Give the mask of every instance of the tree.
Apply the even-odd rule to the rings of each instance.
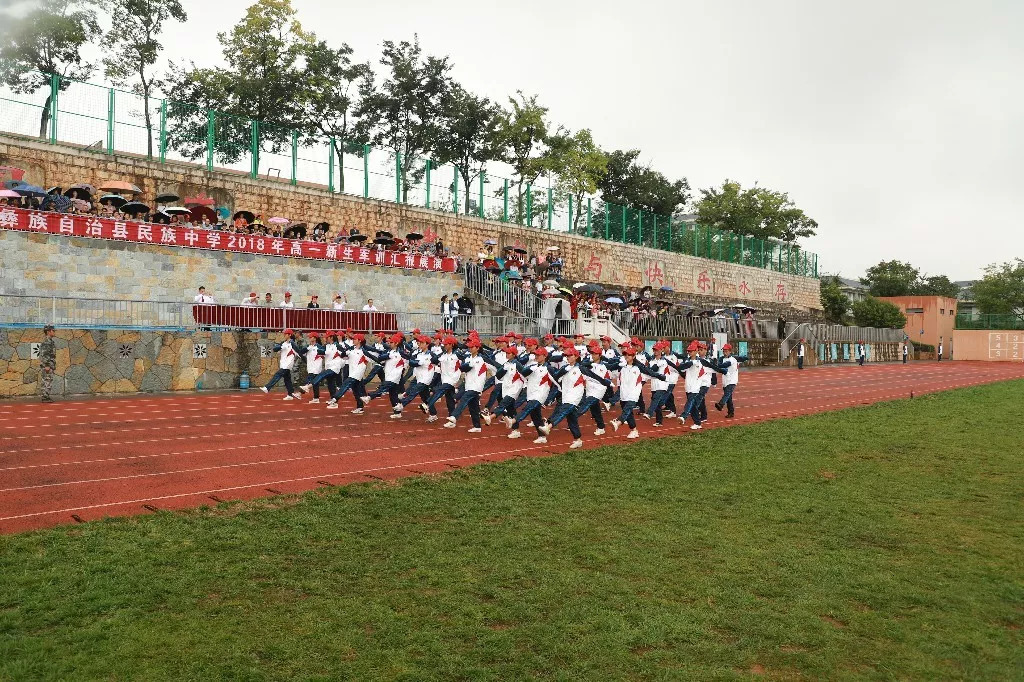
[[[857,326],[900,329],[906,326],[906,317],[897,306],[886,301],[882,301],[869,295],[866,299],[852,304],[852,313]]]
[[[695,206],[698,223],[730,231],[736,234],[763,240],[777,239],[786,242],[793,242],[800,238],[814,235],[818,224],[793,204],[787,193],[756,187],[744,189],[737,182],[726,180],[721,187],[700,190],[702,196]]]
[[[514,222],[522,224],[525,218],[523,184],[532,184],[546,170],[545,145],[549,137],[547,115],[548,109],[538,104],[536,95],[526,97],[521,91],[517,91],[516,97],[509,97],[510,111],[500,122],[499,131],[499,143],[502,150],[501,159],[512,166],[517,193]]]
[[[864,277],[860,278],[860,282],[867,286],[871,295],[886,297],[912,295],[920,277],[920,271],[909,263],[894,260],[892,261],[883,261],[867,269]]]
[[[957,298],[961,288],[944,275],[938,276],[928,276],[920,278],[913,288],[911,293],[924,296],[938,296],[950,298]]]
[[[51,74],[59,77],[59,90],[66,90],[70,85],[70,80],[86,80],[93,74],[94,65],[83,60],[81,53],[83,48],[100,32],[95,13],[86,0],[37,0],[39,4],[20,18],[0,12],[0,81],[15,93],[30,94],[50,85]],[[50,119],[52,93],[45,100],[40,119],[40,137],[46,137]]]
[[[219,157],[228,162],[237,161],[251,146],[251,120],[259,121],[259,140],[272,152],[280,152],[290,141],[292,130],[300,128],[300,110],[306,75],[303,65],[306,49],[316,39],[303,29],[289,0],[257,0],[229,33],[219,33],[218,38],[228,68],[198,68],[194,66],[174,68],[169,76],[170,117],[176,122],[169,130],[170,143],[188,158],[198,158],[206,150],[208,109],[216,109],[216,150]]]
[[[413,168],[415,160],[434,148],[442,122],[443,106],[452,89],[451,66],[447,57],[424,56],[417,36],[412,43],[384,41],[381,62],[388,70],[388,75],[378,89],[371,78],[363,80],[360,87],[361,101],[355,113],[361,118],[356,127],[357,135],[400,155],[402,202],[408,201],[409,182],[410,169],[415,180],[423,170]]]
[[[982,314],[1013,315],[1024,321],[1024,259],[1018,258],[1013,262],[1007,262],[1000,264],[991,264],[986,268],[984,277],[972,285],[975,301]]]
[[[332,154],[337,155],[340,170],[339,187],[341,193],[345,191],[344,161],[346,151],[361,154],[363,142],[355,136],[352,118],[357,107],[358,87],[354,84],[373,78],[369,63],[352,63],[353,49],[345,43],[338,49],[332,48],[322,41],[306,44],[303,54],[305,58],[307,79],[302,87],[298,118],[305,134],[310,137],[325,135],[333,139]]]
[[[606,176],[608,164],[608,156],[594,143],[590,129],[583,129],[572,135],[560,133],[551,137],[547,156],[548,168],[556,174],[558,191],[570,197],[576,208],[570,230],[579,233],[579,225],[582,214],[582,203],[585,195],[596,193],[598,184]]]
[[[110,29],[101,42],[107,55],[103,60],[106,77],[115,85],[130,87],[132,92],[142,97],[143,105],[143,114],[147,135],[147,156],[153,158],[153,126],[150,102],[155,87],[159,87],[159,79],[150,69],[155,65],[162,47],[158,39],[165,22],[171,19],[181,22],[187,21],[187,15],[179,0],[108,0],[109,11],[114,20]]]
[[[602,197],[603,201],[666,216],[672,216],[690,200],[689,185],[686,177],[672,182],[663,174],[636,162],[641,150],[634,149],[629,151],[617,150],[607,155],[606,173],[597,185]]]
[[[850,307],[849,298],[842,292],[840,280],[837,276],[826,276],[821,278],[820,285],[820,300],[827,320],[834,323],[843,324]]]
[[[484,170],[486,162],[493,160],[501,154],[500,125],[505,113],[500,107],[485,97],[480,97],[465,90],[461,85],[453,84],[443,102],[442,122],[432,150],[438,163],[451,163],[455,165],[462,179],[464,187],[464,213],[470,213],[471,184]]]

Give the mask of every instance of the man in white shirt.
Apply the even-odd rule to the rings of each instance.
[[[338,311],[345,310],[348,302],[347,300],[347,296],[343,297],[342,293],[336,293],[333,300],[333,309]]]
[[[291,292],[285,292],[284,296],[284,300],[281,302],[280,307],[283,308],[294,308],[294,304],[292,301],[292,296]]]
[[[362,310],[365,312],[378,312],[378,308],[374,306],[373,299],[368,299],[367,303],[363,306]]]
[[[246,306],[258,306],[258,297],[256,292],[250,292],[248,296],[242,300],[241,305]]]
[[[206,294],[205,286],[200,286],[198,290],[198,294],[194,298],[194,302],[198,304],[216,304],[215,299],[211,296]]]

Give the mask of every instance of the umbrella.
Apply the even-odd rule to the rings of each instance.
[[[193,212],[189,209],[184,207],[176,206],[169,206],[171,207],[166,207],[161,211],[168,215],[192,215]]]
[[[586,283],[582,282],[577,282],[572,285],[572,289],[577,289],[582,287],[586,285]]]
[[[393,234],[387,231],[377,231],[375,235],[376,238],[384,238],[391,239],[393,238]]]
[[[621,304],[624,302],[622,298],[616,296],[612,296],[605,299],[605,303]]]
[[[579,291],[583,292],[592,293],[590,292],[597,293],[603,291],[603,287],[597,284],[593,283],[586,283],[579,287]]]
[[[504,273],[505,278],[511,280],[521,280],[522,278],[521,274],[517,271],[508,271]]]
[[[236,219],[243,218],[246,222],[251,223],[255,221],[255,214],[250,211],[244,210],[240,210],[234,214],[233,218]]]
[[[212,223],[216,222],[218,218],[216,211],[209,207],[209,206],[195,205],[190,210],[192,218],[200,222],[204,216]]]
[[[350,242],[362,242],[367,239],[367,235],[361,234],[352,235],[348,238]]]
[[[166,224],[170,223],[171,219],[171,215],[162,210],[157,213],[153,215],[153,222],[157,224]]]
[[[558,289],[549,287],[550,288],[547,288],[543,289],[541,293],[545,295],[556,295],[560,293]]]
[[[148,213],[150,210],[149,206],[142,203],[132,201],[134,202],[128,202],[122,205],[119,209],[124,213],[134,216],[138,214]]]
[[[72,200],[58,193],[56,194],[48,194],[43,200],[40,207],[45,210],[52,206],[53,210],[60,212],[66,212],[71,208]]]
[[[202,195],[195,197],[186,197],[183,202],[185,205],[190,207],[194,205],[207,206],[213,207],[216,202],[212,197],[208,197],[204,195]]]
[[[34,197],[39,197],[46,196],[47,192],[41,187],[29,184],[23,181],[13,180],[9,180],[4,183],[5,187],[16,192],[21,196]]]
[[[8,189],[2,189],[0,192],[0,198],[21,198],[21,195],[16,192],[16,191]]]
[[[289,219],[281,217],[272,217],[267,221],[272,224],[287,224],[291,221]]]
[[[306,237],[307,232],[307,228],[306,224],[303,223],[297,224],[285,230],[283,234],[286,238],[302,239]]]
[[[70,197],[74,192],[75,198],[90,201],[96,193],[96,189],[91,185],[84,183],[71,185],[65,192],[65,195]]]
[[[497,241],[493,239],[489,239],[484,242],[484,245],[497,245]]]
[[[555,280],[551,279],[548,279],[543,281],[543,286],[548,287],[558,287],[559,283]]]
[[[570,290],[564,287],[561,287],[557,290],[560,292],[569,295],[573,294]]]
[[[50,195],[54,194],[58,194],[58,195],[62,193],[62,188],[58,186],[55,186],[48,189],[47,190],[47,194]]]
[[[379,237],[374,240],[374,244],[378,244],[389,245],[394,243],[393,238],[387,237]]]
[[[101,196],[100,201],[101,204],[109,203],[116,208],[120,208],[127,203],[127,199],[117,194],[108,194]]]
[[[108,181],[99,187],[100,191],[115,192],[124,192],[138,194],[142,191],[139,187],[129,182],[117,181]]]
[[[668,293],[675,292],[673,288],[669,286],[662,286],[659,291],[666,292],[670,292]]]
[[[330,224],[327,222],[319,222],[314,227],[314,231],[318,231],[327,232],[330,228]]]
[[[513,247],[513,251],[520,254],[524,255],[528,253],[526,249],[519,247]]]
[[[411,232],[407,234],[406,238],[411,241],[419,240],[423,239],[423,234],[416,232]]]
[[[155,197],[155,202],[158,204],[165,204],[175,202],[181,198],[179,196],[173,193],[164,193],[166,194],[161,194]]]

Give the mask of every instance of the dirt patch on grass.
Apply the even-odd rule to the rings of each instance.
[[[828,470],[822,469],[817,472],[817,475],[822,479],[831,481],[836,479],[836,474],[833,472]]]
[[[840,629],[844,628],[848,625],[840,620],[828,615],[821,615],[820,617],[824,622],[828,623],[833,626]]]
[[[796,645],[784,645],[780,647],[780,651],[784,653],[804,653],[809,650],[804,647]]]

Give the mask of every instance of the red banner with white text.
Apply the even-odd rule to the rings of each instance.
[[[456,272],[456,261],[452,258],[440,258],[428,255],[385,251],[352,245],[238,234],[211,230],[119,220],[88,215],[41,212],[0,205],[0,229],[4,229],[167,246],[172,246],[321,260],[368,265],[443,272]]]

